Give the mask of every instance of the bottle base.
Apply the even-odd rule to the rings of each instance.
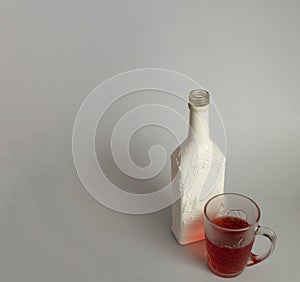
[[[187,234],[184,236],[180,236],[179,232],[172,226],[171,229],[173,234],[177,241],[180,245],[185,245],[198,242],[204,240],[205,238],[204,234],[199,234],[199,232],[196,233],[198,234],[190,233],[192,234]]]

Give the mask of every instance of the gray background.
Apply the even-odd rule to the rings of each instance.
[[[84,189],[75,171],[72,158],[71,139],[73,122],[80,105],[91,90],[106,79],[120,72],[139,67],[164,67],[186,74],[210,90],[224,120],[228,141],[226,190],[244,193],[256,200],[262,209],[261,223],[270,226],[279,234],[277,249],[269,260],[246,270],[236,281],[299,281],[299,234],[300,230],[299,179],[299,116],[300,1],[32,1],[2,0],[0,6],[1,67],[0,72],[0,131],[1,135],[0,148],[1,181],[0,196],[0,281],[203,281],[216,281],[220,280],[208,271],[203,254],[203,242],[184,247],[178,246],[170,231],[170,208],[148,215],[135,216],[117,213],[97,203]]]

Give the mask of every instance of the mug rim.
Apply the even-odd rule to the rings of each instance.
[[[250,229],[255,225],[258,224],[260,218],[261,212],[259,207],[256,202],[247,196],[244,195],[239,193],[226,192],[214,196],[207,201],[204,207],[204,217],[208,220],[210,224],[219,229],[226,231],[233,232],[237,232],[246,231]],[[221,196],[225,196],[228,195],[238,196],[248,200],[249,201],[257,208],[258,214],[256,219],[253,223],[246,227],[236,229],[232,229],[224,227],[221,226],[215,223],[209,218],[207,214],[207,210],[208,204],[216,198],[220,197]]]

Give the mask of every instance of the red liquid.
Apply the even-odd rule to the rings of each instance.
[[[227,238],[223,241],[230,239],[230,232],[223,230],[216,230],[220,235],[220,241],[216,242],[211,242],[210,240],[206,239],[208,262],[210,269],[216,274],[220,276],[226,277],[230,277],[235,276],[242,272],[246,264],[251,252],[253,241],[246,245],[239,246],[235,244],[230,245],[230,243],[222,243],[223,236],[225,238]],[[244,228],[249,226],[248,222],[242,219],[228,216],[229,217],[219,217],[214,220],[214,223],[222,227],[230,229],[237,229]],[[237,231],[234,236],[243,239],[243,231]]]

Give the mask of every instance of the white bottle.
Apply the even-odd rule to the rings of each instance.
[[[203,210],[204,206],[208,199],[224,191],[225,157],[223,153],[217,145],[210,139],[209,128],[209,92],[202,90],[193,90],[189,96],[189,105],[190,113],[188,138],[171,154],[171,175],[175,189],[179,189],[181,195],[180,199],[172,205],[172,230],[179,243],[183,245],[204,239]]]

